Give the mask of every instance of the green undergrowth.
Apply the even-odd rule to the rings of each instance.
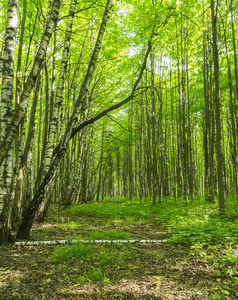
[[[198,203],[192,205],[179,215],[174,216],[169,222],[170,227],[172,235],[169,241],[179,244],[192,244],[200,242],[204,245],[236,244],[238,237],[238,218],[237,207],[234,207],[232,201],[230,206],[227,210],[227,215],[220,215],[215,205],[210,204]]]
[[[238,215],[237,206],[233,198],[228,198],[226,205],[226,213],[224,216],[219,214],[218,208],[218,204],[207,203],[201,196],[187,206],[184,201],[178,201],[176,202],[172,199],[167,199],[153,206],[149,201],[140,205],[135,198],[133,204],[129,203],[128,199],[113,198],[103,202],[97,202],[89,204],[77,205],[72,206],[67,212],[74,215],[87,216],[115,220],[125,220],[128,222],[133,222],[138,221],[146,223],[150,222],[165,227],[168,233],[170,243],[185,245],[193,245],[201,242],[203,246],[210,245],[233,244],[237,243],[238,235]]]
[[[95,229],[90,232],[86,232],[84,229],[84,236],[79,238],[86,240],[104,240],[111,239],[109,240],[118,239],[128,239],[132,237],[132,235],[128,232],[127,232],[120,230],[100,230],[102,229],[95,230]],[[59,224],[58,226],[69,229],[77,229],[82,228],[82,225],[81,224],[77,224],[77,222],[71,222],[67,223]]]
[[[104,246],[91,243],[86,244],[79,242],[79,243],[71,246],[57,247],[53,253],[53,261],[57,264],[61,264],[61,268],[66,272],[70,272],[72,268],[76,271],[77,280],[78,284],[83,284],[87,282],[94,282],[101,281],[106,283],[110,282],[111,275],[111,271],[116,268],[123,266],[129,261],[133,259],[134,250],[132,250],[130,245],[125,246],[121,245],[110,244]]]
[[[138,205],[140,204],[134,204],[130,205],[129,203],[125,202],[118,202],[120,203],[109,201],[111,202],[101,202],[88,204],[76,205],[73,206],[67,211],[74,215],[83,215],[93,217],[105,218],[107,219],[116,220],[125,219],[129,221],[148,220],[150,217],[151,212],[148,211],[148,207],[150,210],[150,205],[146,204]]]
[[[77,239],[80,240],[123,240],[131,238],[132,236],[130,233],[122,231],[112,230],[102,230],[98,229],[100,230],[96,230],[89,232],[85,233],[85,235],[83,236],[78,236]]]

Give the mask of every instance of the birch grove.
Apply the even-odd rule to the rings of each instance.
[[[237,29],[237,0],[215,2],[211,0],[201,1],[138,1],[86,0],[54,1],[4,0],[0,7],[1,27],[0,71],[0,244],[8,243],[14,239],[29,239],[33,223],[45,220],[49,205],[57,205],[59,210],[93,201],[102,201],[107,197],[128,197],[131,204],[138,198],[141,203],[149,201],[156,206],[171,197],[176,201],[183,201],[187,206],[201,196],[205,201],[216,204],[221,214],[225,214],[226,198],[234,197],[238,200],[238,151],[237,138],[238,118]]]

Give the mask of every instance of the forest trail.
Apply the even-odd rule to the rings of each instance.
[[[224,285],[228,284],[226,278],[218,278],[214,276],[216,272],[211,263],[206,262],[203,257],[189,255],[190,248],[185,246],[176,246],[169,243],[151,244],[136,243],[124,245],[111,245],[110,250],[119,257],[123,251],[125,255],[123,262],[103,266],[104,280],[87,280],[83,283],[79,281],[86,275],[84,270],[98,267],[98,262],[91,262],[86,258],[69,262],[56,263],[53,259],[53,253],[58,246],[52,245],[41,245],[0,247],[0,299],[106,299],[161,299],[165,300],[174,299],[211,299],[212,294],[217,293],[213,289],[217,284]],[[137,239],[165,239],[167,235],[166,228],[147,223],[137,222],[128,222],[124,220],[108,220],[96,217],[80,216],[74,216],[64,212],[56,215],[54,210],[50,210],[50,216],[44,224],[36,224],[33,229],[32,236],[33,241],[40,240],[70,239],[85,236],[90,233],[105,231],[122,230]],[[238,293],[233,289],[228,296],[224,295],[222,299],[237,299]],[[110,247],[109,245],[94,244],[99,254],[102,248]]]

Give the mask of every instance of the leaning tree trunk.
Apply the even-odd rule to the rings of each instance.
[[[72,30],[74,14],[75,11],[76,1],[72,0],[71,3],[67,25],[65,37],[63,54],[62,55],[60,72],[59,77],[54,104],[52,117],[50,121],[50,126],[49,131],[48,142],[46,146],[45,163],[43,169],[43,176],[48,172],[49,167],[53,152],[56,134],[57,129],[59,120],[59,116],[60,108],[63,102],[63,93],[68,63],[68,59],[70,44]]]
[[[43,171],[38,173],[41,176],[46,174],[49,168],[51,160],[54,147],[56,134],[59,121],[59,116],[60,108],[63,102],[63,94],[68,63],[68,59],[73,22],[76,4],[76,0],[72,0],[69,12],[69,16],[67,24],[63,52],[62,56],[60,72],[59,77],[53,109],[52,116],[50,123],[48,136],[48,140],[46,144],[46,149],[44,159],[42,156],[42,161],[44,161],[43,167]],[[42,219],[44,212],[45,208],[47,205],[44,201],[39,209],[39,219]],[[37,178],[36,182],[40,185],[41,178]],[[37,189],[39,186],[36,186],[35,193],[37,193]]]
[[[30,232],[38,210],[40,205],[44,202],[47,193],[55,174],[55,172],[61,160],[64,156],[66,152],[68,144],[70,140],[73,129],[76,124],[80,110],[81,104],[82,102],[83,104],[87,95],[92,78],[98,56],[101,48],[103,37],[106,27],[107,23],[110,13],[112,4],[112,0],[108,0],[107,3],[95,46],[90,62],[88,66],[87,72],[83,83],[71,118],[67,127],[64,135],[60,142],[59,147],[57,154],[52,161],[46,174],[37,192],[31,202],[23,218],[22,222],[20,226],[17,234],[17,238],[24,239],[29,238]]]
[[[84,122],[75,128],[72,127],[73,121],[72,123],[73,116],[71,119],[64,135],[60,142],[55,149],[55,154],[49,169],[38,191],[38,192],[32,200],[26,213],[23,219],[20,227],[17,234],[17,238],[21,239],[25,239],[29,238],[31,228],[34,222],[36,211],[37,213],[38,208],[46,196],[50,186],[54,178],[56,172],[61,160],[64,156],[66,152],[69,141],[80,131],[85,127],[96,122],[97,121],[108,114],[108,113],[121,107],[130,101],[139,94],[136,94],[137,87],[142,77],[144,71],[146,67],[146,63],[151,49],[151,39],[148,44],[148,48],[141,68],[140,73],[135,83],[131,93],[127,98],[120,102],[106,109],[94,117]],[[91,62],[88,69],[90,69]],[[85,88],[83,88],[84,83],[82,87],[85,91]],[[95,56],[93,54],[92,58]],[[82,92],[80,94],[82,97]],[[75,108],[76,110],[77,104]]]
[[[154,35],[153,32],[148,43],[148,48],[137,79],[133,87],[130,95],[122,101],[106,109],[94,117],[82,123],[77,127],[74,128],[77,122],[82,102],[84,103],[92,78],[93,73],[99,52],[100,52],[103,36],[111,10],[112,0],[108,0],[104,14],[95,46],[88,67],[78,98],[75,104],[74,110],[65,132],[59,143],[55,149],[50,167],[37,193],[32,200],[23,218],[17,234],[17,238],[22,239],[28,239],[30,234],[31,229],[34,222],[37,211],[39,207],[47,195],[47,193],[53,180],[58,167],[67,150],[69,142],[75,135],[85,127],[96,122],[110,112],[119,108],[126,104],[136,96],[142,93],[137,91],[137,88],[146,67],[147,59],[151,50],[151,41]]]

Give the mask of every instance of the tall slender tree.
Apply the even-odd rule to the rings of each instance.
[[[4,39],[3,60],[2,77],[1,100],[1,127],[0,138],[1,144],[4,140],[5,136],[9,135],[7,129],[12,119],[13,91],[14,67],[16,40],[18,17],[18,0],[8,0],[8,8],[6,30]],[[10,194],[11,178],[12,174],[13,158],[13,150],[11,144],[5,153],[3,158],[4,162],[0,170],[0,244],[6,242],[10,236],[8,226]]]
[[[219,204],[219,209],[221,213],[225,213],[225,200],[224,179],[223,175],[224,169],[224,161],[222,145],[221,114],[221,106],[220,85],[219,62],[218,46],[217,31],[217,24],[218,10],[219,6],[217,1],[216,6],[216,11],[215,9],[214,0],[211,0],[211,9],[212,21],[213,43],[213,49],[214,69],[215,89],[215,93],[214,97],[216,116],[215,115],[216,123],[216,144],[217,156],[218,178]]]

